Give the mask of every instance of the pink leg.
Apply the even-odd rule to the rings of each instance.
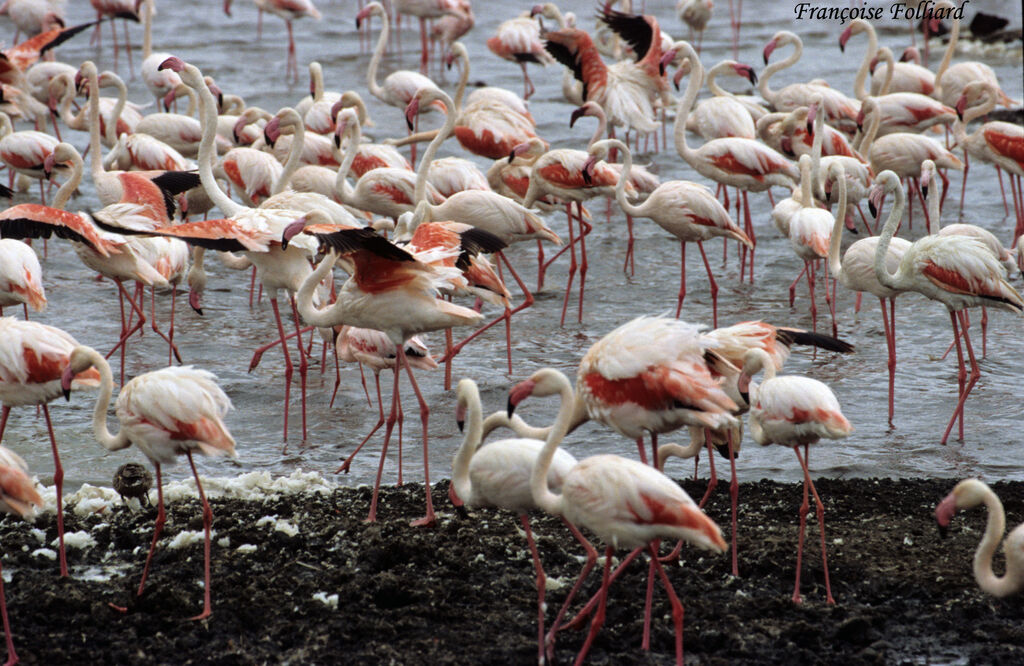
[[[606,563],[605,563],[601,588],[598,593],[598,607],[591,622],[590,629],[583,645],[574,662],[575,666],[580,666],[584,661],[586,656],[589,651],[596,636],[604,622],[606,613],[607,599],[608,588],[611,582],[609,578],[611,566],[611,562],[614,551],[612,545],[607,545],[605,552]]]
[[[302,347],[302,330],[297,310],[295,304],[294,295],[289,295],[293,318],[296,331],[296,340],[298,349],[299,361],[300,388],[302,423],[302,442],[307,441],[307,423],[306,392],[308,368],[307,359]]]
[[[738,480],[735,463],[735,456],[733,438],[733,432],[730,430],[727,434],[727,441],[731,474],[730,487],[731,515],[731,522],[732,536],[731,540],[732,562],[732,575],[737,577],[739,576],[738,567],[737,541],[738,537],[738,522],[737,518],[738,510]]]
[[[588,269],[588,263],[585,238],[589,233],[591,229],[590,225],[584,220],[582,212],[582,206],[580,202],[576,202],[577,214],[577,218],[580,226],[579,235],[581,250],[580,277],[580,286],[578,310],[578,323],[582,321],[582,311],[585,287],[586,276]]]
[[[661,580],[669,599],[672,608],[673,622],[675,634],[676,662],[677,666],[682,666],[684,662],[683,657],[683,632],[684,610],[657,556],[656,546],[651,544],[652,562]]]
[[[402,345],[396,345],[397,351],[396,369],[400,366],[405,368],[411,385],[417,397],[420,408],[422,432],[424,479],[426,498],[426,516],[411,522],[411,526],[433,526],[437,524],[433,509],[429,471],[428,438],[428,430],[429,408],[419,388],[407,359]]]
[[[686,295],[686,271],[685,262],[686,256],[685,252],[686,248],[686,242],[682,241],[680,244],[681,255],[681,267],[680,288],[677,299],[677,305],[676,318],[679,317],[684,299]]]
[[[4,666],[12,666],[18,663],[19,659],[14,646],[9,621],[4,590],[2,576],[2,570],[0,570],[0,616],[2,616],[2,622],[4,633],[6,639],[8,656]]]
[[[807,263],[805,262],[803,267],[789,287],[789,301],[790,307],[793,307],[795,300],[795,295],[796,287],[802,277],[804,276],[808,269]]]
[[[525,532],[533,560],[537,577],[536,580],[538,596],[537,606],[538,614],[538,663],[544,663],[545,643],[544,620],[544,603],[546,583],[546,577],[539,558],[539,554],[536,545],[530,526],[528,516],[522,512],[519,517]]]
[[[889,376],[888,391],[888,422],[891,428],[893,424],[894,412],[894,381],[896,365],[894,321],[894,299],[889,299],[889,305],[892,310],[892,319],[887,311],[886,299],[879,298],[887,345],[888,355],[888,364],[887,362]]]
[[[528,74],[526,64],[525,62],[521,62],[520,65],[522,70],[524,81],[524,100],[528,100],[531,95],[535,92],[535,88]]]
[[[385,439],[382,448],[381,455],[369,512],[366,522],[374,522],[376,519],[376,510],[383,470],[386,458],[387,450],[390,439],[397,417],[399,370],[397,362],[394,369],[394,384],[393,388],[391,410],[386,422]],[[401,344],[397,347],[401,350]],[[342,471],[340,467],[338,471]]]
[[[806,517],[809,510],[809,500],[808,489],[809,475],[806,471],[806,467],[804,462],[800,455],[799,449],[799,445],[795,445],[793,448],[805,472],[803,487],[803,501],[798,511],[799,519],[798,547],[795,582],[792,600],[795,603],[801,603],[800,586],[800,582],[802,559],[802,553],[804,541],[806,522]]]
[[[571,286],[574,279],[577,268],[575,245],[575,237],[571,209],[571,202],[566,207],[568,223],[568,228],[570,237],[568,245],[570,252],[570,261],[569,274],[567,279],[566,290],[563,301],[563,307],[560,322],[560,326],[564,326],[564,322],[566,313],[569,296],[571,292]]]
[[[983,349],[982,358],[985,358],[987,355],[987,327],[988,323],[987,308],[984,306],[982,306],[982,312],[981,325],[983,336]]]
[[[713,326],[717,328],[717,302],[718,286],[715,280],[706,255],[702,242],[698,240],[697,244],[701,254],[706,270],[708,276],[713,307]]]
[[[278,330],[285,361],[285,382],[283,441],[287,447],[289,410],[290,402],[291,382],[294,370],[287,344],[282,321],[280,316],[278,304],[276,296],[270,299]]]
[[[596,593],[578,613],[573,619],[564,625],[564,628],[571,629],[576,629],[581,628],[583,623],[588,615],[593,612],[599,601],[599,593]],[[642,546],[635,549],[628,554],[619,564],[611,574],[610,583],[615,581],[646,547]]]
[[[166,518],[162,489],[162,481],[161,468],[160,464],[153,462],[156,475],[156,485],[158,493],[158,513],[155,522],[154,529],[154,533],[149,552],[146,559],[143,572],[137,592],[137,596],[141,596],[143,592],[145,583],[158,540],[164,526]]]
[[[290,81],[298,81],[298,72],[296,58],[295,46],[293,38],[292,23],[290,20],[286,20],[286,24],[288,36],[288,45],[286,71],[286,78]]]
[[[197,489],[203,506],[204,546],[204,609],[200,614],[188,619],[193,620],[205,619],[211,615],[211,571],[210,567],[212,511],[203,490],[199,476],[195,466],[191,450],[187,450],[186,453],[197,485]]]
[[[642,463],[645,464],[648,462],[645,450],[644,441],[643,436],[637,438],[636,442],[638,449],[639,455]]]
[[[816,508],[816,513],[819,525],[822,558],[826,591],[826,600],[828,604],[834,604],[836,603],[831,592],[829,572],[827,561],[826,541],[824,519],[824,508],[821,500],[810,477],[808,465],[809,465],[809,447],[806,443],[804,446],[804,457],[801,459],[798,447],[794,447],[803,469],[805,480],[805,484],[809,486],[815,500]],[[805,488],[805,505],[807,500]]]
[[[379,372],[375,372],[375,378],[377,394],[379,414],[379,420],[370,432],[336,471],[335,473],[349,473],[351,461],[371,437],[378,431],[385,421],[385,417],[383,411],[379,376]]]
[[[53,479],[56,491],[56,505],[59,547],[60,576],[64,577],[68,576],[68,571],[64,538],[64,522],[63,518],[64,508],[62,500],[63,496],[63,486],[64,472],[57,447],[48,408],[45,403],[41,405],[48,431],[55,465],[55,470]]]
[[[964,167],[963,172],[961,193],[960,202],[960,213],[962,216],[966,185],[969,169],[969,157],[966,148],[963,153],[963,163]],[[1006,206],[1005,193],[1003,196],[1004,207]],[[1002,190],[1002,181],[1000,175],[1000,185]],[[999,167],[996,167],[998,172]]]
[[[628,233],[627,250],[623,266],[623,272],[625,272],[628,266],[630,276],[635,275],[634,250],[634,244],[635,242],[633,230],[633,219],[631,215],[627,214],[626,216]]]
[[[9,416],[10,411],[11,407],[4,404],[0,410],[0,442],[2,442],[3,436]]]
[[[805,262],[808,271],[806,272],[810,299],[810,311],[812,318],[812,330],[816,333],[816,316],[817,312],[815,298],[815,261]]]
[[[428,68],[428,62],[429,56],[426,24],[426,20],[420,17],[419,22],[420,26],[421,48],[420,73],[427,74]]]
[[[749,269],[750,283],[754,284],[754,258],[756,246],[756,236],[752,222],[748,198],[748,191],[742,190],[742,199],[744,212],[745,232],[751,240],[753,247],[749,249]],[[769,197],[771,197],[771,193],[769,189]],[[741,273],[741,283],[742,281],[742,271]]]
[[[553,660],[554,639],[557,632],[560,628],[560,623],[565,613],[592,569],[596,565],[597,552],[591,544],[573,524],[563,518],[563,522],[585,550],[586,558],[584,565],[577,579],[558,612],[545,638],[545,647],[549,663]]]
[[[710,470],[710,477],[708,486],[701,500],[698,505],[699,508],[703,509],[714,490],[717,486],[718,481],[714,457],[714,452],[711,440],[711,434],[709,430],[705,428],[704,432],[705,444],[708,451],[708,459]]]
[[[959,400],[950,422],[940,443],[945,444],[951,431],[952,425],[959,415],[960,420],[959,433],[959,438],[962,442],[964,435],[964,426],[963,419],[964,407],[967,397],[980,376],[980,372],[969,336],[966,320],[966,311],[960,312],[964,343],[971,366],[971,373],[965,387],[963,383],[966,372],[964,365],[962,353],[959,342],[959,336],[956,337],[958,354],[961,368],[959,374],[961,389]],[[957,313],[951,313],[955,329]]]

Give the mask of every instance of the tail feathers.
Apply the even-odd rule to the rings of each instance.
[[[845,353],[854,351],[853,345],[840,339],[823,334],[796,329],[779,327],[777,331],[777,340],[789,347],[795,344],[812,346],[830,351]]]

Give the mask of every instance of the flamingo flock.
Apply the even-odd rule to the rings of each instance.
[[[200,53],[155,51],[158,23],[189,20],[173,7],[93,0],[97,20],[66,29],[57,4],[7,1],[3,10],[29,39],[3,52],[0,157],[10,174],[12,205],[0,212],[0,309],[0,442],[0,505],[4,511],[26,518],[43,502],[22,458],[28,409],[9,420],[12,406],[35,405],[47,428],[55,470],[60,576],[74,575],[65,556],[61,465],[50,402],[98,387],[90,433],[107,452],[137,446],[155,469],[158,514],[136,593],[142,595],[166,519],[162,467],[185,455],[203,506],[204,574],[201,620],[213,615],[211,513],[193,455],[244,457],[253,446],[240,384],[247,381],[283,414],[270,444],[312,461],[327,441],[361,440],[334,473],[349,473],[363,445],[379,454],[367,520],[375,520],[397,426],[398,484],[402,484],[403,382],[417,397],[425,493],[424,513],[410,526],[435,527],[444,509],[433,506],[430,471],[439,425],[452,407],[465,436],[453,459],[450,499],[454,507],[494,507],[518,514],[537,574],[537,661],[549,664],[561,631],[591,622],[575,661],[582,663],[599,638],[616,579],[634,560],[646,557],[648,580],[641,647],[649,650],[655,580],[670,598],[675,662],[683,664],[684,608],[664,564],[680,557],[682,544],[731,556],[731,575],[742,576],[742,514],[737,473],[757,451],[738,457],[746,428],[755,444],[791,447],[802,486],[792,602],[802,603],[801,570],[821,571],[825,603],[834,604],[823,505],[813,478],[828,462],[810,463],[809,448],[840,450],[874,426],[907,427],[896,389],[898,369],[895,298],[903,294],[918,321],[935,316],[926,299],[944,304],[952,322],[957,381],[947,425],[926,434],[937,445],[974,446],[965,423],[973,389],[991,390],[981,368],[1005,350],[987,344],[990,311],[1019,340],[1024,307],[1017,266],[1024,265],[1024,129],[1019,123],[983,119],[998,105],[1020,106],[985,62],[957,60],[958,18],[938,70],[896,61],[872,24],[859,18],[835,33],[837,63],[853,37],[867,33],[853,88],[825,79],[769,84],[807,64],[800,35],[780,30],[757,49],[766,67],[760,74],[739,59],[740,9],[729,2],[733,57],[713,65],[703,33],[722,20],[704,0],[678,3],[678,15],[637,12],[630,2],[600,4],[592,31],[552,4],[501,9],[479,27],[467,0],[411,0],[346,8],[303,0],[255,0],[259,16],[268,11],[284,19],[288,38],[283,78],[298,80],[298,56],[320,24],[373,26],[380,32],[372,53],[361,52],[359,76],[339,77],[327,38],[310,67],[310,94],[275,109],[256,84],[248,101],[227,91],[232,75]],[[959,483],[934,513],[943,528],[959,510],[985,503],[990,521],[975,560],[975,575],[984,591],[1003,597],[1024,588],[1021,526],[1006,536],[1006,574],[993,574],[990,560],[1006,524],[999,501],[981,480]],[[527,515],[537,510],[560,517],[585,553],[581,574],[551,620],[545,605],[545,573]],[[841,407],[859,401],[840,374],[873,338],[857,313],[863,291],[880,299],[886,364],[858,363],[887,394],[888,419],[845,416]],[[124,77],[93,62],[50,62],[87,26],[98,42],[104,22],[129,57]],[[1013,202],[998,220],[980,219],[966,194],[969,166],[976,182],[1008,178]],[[661,470],[669,455],[698,459],[706,449],[711,479],[699,503]],[[564,447],[584,446],[588,420],[637,445],[637,457],[593,451],[577,460]],[[377,405],[346,400],[338,361],[356,361],[374,371]],[[245,347],[262,335],[245,373],[241,368],[188,366],[203,346]],[[729,461],[731,512],[728,536],[704,509],[717,483],[716,454]],[[522,76],[523,95],[488,85],[468,92],[472,58],[494,70]],[[419,69],[402,69],[400,16],[419,18]],[[133,78],[128,21],[120,44],[113,18],[144,23],[141,84]],[[566,616],[599,558],[591,536],[605,545],[600,587],[571,618]],[[812,496],[820,541],[821,570],[802,558]],[[540,426],[519,407],[552,395],[560,400],[555,420]],[[510,383],[506,407],[484,418],[481,386]],[[599,118],[594,136],[550,135],[552,122],[571,126],[584,114]],[[686,243],[699,250],[708,284],[687,289]],[[368,434],[338,431],[335,416],[349,411],[378,422]],[[793,345],[811,346],[815,358],[797,374],[780,374]],[[154,361],[142,337],[146,322],[167,344],[167,368]],[[749,96],[728,92],[713,81],[725,73],[756,87]],[[329,399],[311,369],[332,364],[336,379]],[[0,582],[8,665],[18,661]],[[120,306],[100,302],[95,276],[116,287]],[[94,302],[87,321],[64,315],[75,298]],[[951,171],[963,171],[959,206],[946,202]],[[121,323],[112,349],[99,338],[104,318]],[[819,291],[831,315],[830,335],[816,327]],[[796,284],[807,277],[809,318],[795,305]],[[789,268],[798,272],[788,295],[769,293]],[[180,283],[187,282],[192,313],[174,313]],[[421,335],[444,335],[444,355],[435,360]],[[391,368],[391,409],[385,413],[379,375]],[[458,62],[460,77],[451,95],[440,66]],[[686,427],[690,445],[660,444],[657,439]],[[856,294],[855,312],[842,311],[836,284]],[[983,344],[972,345],[970,311],[979,309]],[[248,309],[223,305],[234,288],[248,293]],[[901,357],[942,353],[918,339]],[[490,431],[510,428],[518,437],[484,444]],[[538,280],[530,286],[519,274],[535,260]],[[263,83],[273,80],[268,61],[252,68]],[[157,301],[170,308],[167,327],[157,326]],[[578,276],[576,321],[565,315]],[[74,255],[90,278],[68,278]],[[911,228],[915,198],[928,225]],[[301,428],[289,427],[297,387]],[[115,391],[116,435],[105,425]],[[673,39],[685,23],[697,43]],[[187,111],[170,113],[172,100],[187,98]],[[929,381],[953,385],[946,367]],[[220,258],[208,276],[204,259],[211,252]],[[72,199],[83,183],[90,201]],[[546,275],[566,283],[545,290]],[[720,313],[739,322],[719,328]]]

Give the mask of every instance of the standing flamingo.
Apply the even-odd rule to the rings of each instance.
[[[436,19],[447,15],[464,16],[458,0],[393,0],[393,7],[396,15],[396,19],[400,24],[401,14],[415,16],[419,19],[421,44],[420,73],[425,75],[429,59],[429,52],[426,23],[427,19]]]
[[[831,592],[827,560],[823,505],[811,479],[809,469],[809,445],[818,442],[821,438],[840,439],[849,436],[853,428],[841,412],[838,401],[828,386],[814,379],[797,375],[776,376],[775,366],[766,351],[752,348],[745,356],[743,369],[738,381],[738,387],[741,393],[749,392],[751,436],[760,445],[776,444],[792,447],[802,468],[804,477],[803,502],[799,511],[800,521],[795,584],[792,600],[796,603],[801,602],[800,587],[801,565],[806,518],[809,508],[808,487],[814,496],[821,538],[821,547],[827,603],[836,603]],[[756,389],[750,387],[751,378],[763,369],[766,377]],[[804,447],[804,455],[800,454],[800,445]]]
[[[524,84],[524,92],[523,99],[529,99],[535,90],[527,71],[526,65],[531,62],[546,65],[554,62],[553,58],[544,48],[538,23],[530,17],[529,13],[524,13],[518,17],[504,21],[498,27],[495,35],[488,39],[486,43],[489,50],[498,57],[518,63],[522,69]]]
[[[203,507],[204,543],[204,607],[202,613],[190,619],[199,620],[211,616],[211,586],[210,563],[212,513],[192,457],[195,450],[207,455],[226,455],[236,457],[235,442],[223,420],[232,406],[229,398],[218,386],[212,373],[189,366],[169,367],[136,376],[121,388],[115,407],[120,429],[116,435],[109,433],[106,423],[113,387],[113,380],[109,365],[97,351],[86,346],[75,346],[59,381],[65,396],[69,398],[74,375],[90,370],[99,371],[100,389],[93,417],[93,435],[107,451],[119,451],[134,443],[155,467],[158,496],[158,510],[153,537],[137,593],[141,596],[158,539],[166,520],[162,489],[161,465],[174,462],[177,455],[186,454],[192,470]]]
[[[677,0],[676,11],[679,19],[690,27],[690,42],[696,42],[696,50],[699,55],[701,48],[705,29],[711,18],[713,6],[712,0]]]
[[[321,20],[321,14],[311,0],[254,0],[261,15],[265,11],[280,17],[285,21],[288,35],[288,41],[286,65],[286,77],[290,83],[298,80],[298,72],[295,45],[292,27],[292,21],[308,16],[317,20]],[[224,0],[223,10],[227,16],[231,16],[230,10],[233,0]]]
[[[140,22],[139,11],[141,0],[89,0],[96,13],[96,26],[91,41],[100,47],[102,21],[109,18],[114,51],[114,67],[116,68],[119,49],[117,39],[117,34],[114,19],[119,18],[124,20],[125,45],[128,61],[129,71],[132,72],[132,50],[129,37],[127,21]]]
[[[882,285],[874,274],[873,262],[879,237],[872,236],[858,240],[849,246],[840,259],[840,248],[842,240],[843,216],[836,215],[829,242],[828,263],[831,276],[848,289],[859,292],[869,292],[879,299],[888,353],[888,424],[892,426],[894,413],[894,381],[896,365],[895,326],[895,298],[902,292]],[[895,271],[910,245],[909,241],[894,236],[885,255],[886,271]],[[835,171],[835,179],[839,184],[841,202],[847,198],[846,189],[845,169],[840,162],[829,168]]]
[[[959,41],[960,19],[954,17],[945,52],[935,74],[935,90],[930,94],[952,108],[968,83],[983,81],[990,82],[996,91],[1002,105],[1009,107],[1019,104],[1007,96],[1000,86],[995,73],[989,65],[976,61],[960,62],[950,65]],[[955,8],[950,0],[939,0],[935,6],[936,10],[943,7]]]
[[[707,270],[711,291],[714,327],[717,326],[717,294],[718,288],[703,248],[703,241],[717,237],[732,238],[752,249],[752,243],[745,233],[736,226],[725,209],[706,187],[689,181],[675,180],[662,183],[639,205],[633,205],[625,197],[624,189],[632,164],[632,153],[626,145],[614,138],[593,143],[589,151],[590,157],[584,168],[585,173],[600,159],[606,157],[610,148],[617,148],[624,153],[624,177],[619,179],[616,189],[616,200],[624,212],[632,216],[647,217],[680,240],[681,248],[681,282],[677,301],[676,318],[680,314],[686,290],[685,251],[687,242],[696,242]]]
[[[1005,516],[1002,504],[994,492],[983,482],[977,479],[967,479],[958,483],[936,508],[935,514],[938,525],[944,534],[951,520],[958,510],[972,508],[983,503],[988,510],[988,517],[984,534],[975,554],[973,565],[975,579],[982,591],[997,597],[1010,596],[1024,591],[1024,522],[1008,534],[1003,542],[1003,550],[1006,557],[1005,574],[997,577],[992,568],[992,558],[1005,529]]]
[[[144,4],[143,25],[144,29],[143,46],[143,59],[140,69],[142,78],[148,89],[156,98],[158,105],[168,93],[176,89],[181,82],[176,73],[168,70],[158,70],[159,65],[172,54],[152,51],[152,25],[155,12],[155,0],[143,0]]]
[[[567,431],[574,407],[572,386],[563,373],[547,367],[512,388],[509,395],[509,412],[531,395],[541,397],[558,394],[563,399],[555,423],[534,463],[530,483],[533,500],[543,510],[594,532],[606,545],[604,574],[597,611],[594,615],[588,635],[576,659],[577,664],[582,663],[604,621],[611,564],[616,547],[633,548],[629,561],[646,548],[651,554],[653,567],[659,575],[671,602],[675,632],[676,664],[683,664],[683,609],[659,560],[655,543],[662,537],[685,540],[701,548],[720,553],[727,547],[716,524],[706,516],[677,484],[653,467],[615,455],[600,455],[586,458],[570,469],[564,478],[561,495],[551,491],[547,479],[557,449]],[[552,641],[563,613],[596,561],[597,552],[584,540],[588,555],[587,562],[552,626],[548,641]]]
[[[43,132],[31,130],[14,131],[10,118],[6,113],[0,112],[0,158],[10,170],[12,183],[15,172],[39,180],[41,199],[45,206],[46,199],[43,182],[45,175],[41,167],[46,157],[51,154],[58,143],[57,139]]]
[[[453,461],[451,488],[452,500],[469,507],[493,507],[517,513],[527,538],[537,576],[538,608],[538,663],[545,662],[544,606],[545,576],[531,529],[527,513],[538,508],[531,492],[530,478],[536,461],[544,445],[542,440],[524,438],[499,440],[481,447],[484,427],[480,397],[476,383],[469,379],[462,379],[456,388],[456,417],[460,430],[465,430],[465,435]],[[546,484],[557,492],[561,490],[565,477],[577,463],[576,459],[563,449],[556,449],[546,476]]]
[[[46,422],[55,465],[54,478],[59,548],[60,575],[67,576],[68,572],[64,541],[63,508],[63,483],[64,473],[54,435],[47,403],[61,395],[61,377],[73,349],[78,344],[72,336],[60,329],[42,324],[3,317],[0,321],[0,401],[3,405],[0,420],[0,442],[12,407],[24,405],[40,405]],[[100,378],[97,372],[84,369],[67,378],[69,386],[73,380],[76,387],[97,387]]]
[[[902,192],[897,192],[895,204],[886,221],[875,252],[874,270],[880,284],[891,289],[918,292],[945,305],[949,311],[958,355],[959,400],[940,442],[945,445],[956,419],[961,416],[959,438],[963,439],[963,410],[967,397],[981,375],[967,331],[966,308],[983,305],[1008,310],[1017,314],[1024,314],[1024,300],[1005,279],[1006,271],[980,241],[970,237],[932,235],[921,238],[906,250],[896,272],[892,275],[885,267],[886,253],[903,213],[904,204]],[[899,189],[899,178],[891,171],[884,171],[876,177],[871,197],[875,202],[886,192]],[[971,365],[971,374],[968,382],[960,339],[961,329]]]
[[[35,507],[43,505],[42,499],[36,490],[33,481],[27,474],[27,466],[22,458],[7,448],[0,446],[0,512],[13,514],[25,519],[32,517]],[[4,666],[12,666],[19,661],[14,645],[8,616],[2,576],[0,576],[0,614],[2,614],[2,624],[7,646],[8,656]]]
[[[47,302],[42,282],[42,271],[38,257],[33,249],[22,241],[2,237],[0,241],[0,314],[3,307],[24,304],[27,320],[27,307],[31,306],[35,312],[41,312],[46,308]]]
[[[308,324],[323,327],[345,324],[385,331],[395,346],[398,360],[395,365],[391,412],[388,419],[368,520],[375,520],[379,489],[391,433],[397,418],[399,373],[404,367],[419,402],[422,427],[426,501],[426,515],[412,525],[432,526],[436,524],[431,495],[428,458],[428,429],[429,409],[419,389],[404,351],[404,341],[416,334],[455,326],[478,324],[483,317],[480,313],[439,299],[439,288],[448,286],[459,270],[429,266],[416,260],[408,253],[372,232],[361,229],[345,229],[320,237],[323,244],[350,254],[354,272],[338,292],[335,304],[319,309],[312,304],[313,290],[330,273],[339,255],[332,251],[303,282],[297,294],[297,310]],[[288,227],[282,237],[282,245],[298,235],[307,223],[315,223],[321,215],[311,214]]]

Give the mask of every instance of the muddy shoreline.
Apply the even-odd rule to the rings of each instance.
[[[134,596],[151,535],[155,509],[130,510],[117,505],[83,517],[67,511],[66,531],[89,533],[96,545],[68,549],[72,578],[60,580],[56,562],[33,552],[57,536],[52,514],[42,514],[34,525],[6,517],[0,523],[6,589],[16,647],[23,663],[251,664],[306,663],[492,664],[536,662],[535,577],[523,535],[514,516],[485,509],[459,515],[447,501],[447,480],[432,490],[440,521],[434,530],[407,526],[424,508],[421,484],[385,489],[378,523],[363,523],[369,504],[370,488],[338,488],[332,492],[281,495],[261,501],[214,498],[213,615],[208,621],[186,621],[202,609],[202,540],[175,549],[169,544],[203,528],[197,500],[170,503],[167,523],[143,597]],[[791,603],[800,486],[764,481],[740,485],[739,578],[730,577],[729,558],[684,548],[679,563],[666,568],[685,607],[684,645],[687,663],[1024,663],[1024,603],[1020,597],[999,600],[979,592],[971,575],[971,558],[985,524],[983,509],[957,516],[947,539],[940,538],[931,513],[956,480],[820,480],[835,606],[825,605],[817,526],[809,520],[801,606]],[[639,650],[647,565],[635,563],[612,588],[606,624],[588,658],[588,664],[668,664],[674,660],[671,612],[664,592],[657,586],[650,653]],[[559,521],[537,516],[534,523],[542,560],[550,578],[547,615],[550,622],[579,571],[581,550]],[[1011,528],[1024,517],[1024,482],[991,484],[1003,500]],[[570,664],[586,632],[559,633],[556,662]],[[728,492],[722,484],[706,509],[728,533]],[[688,493],[699,498],[707,482],[683,481]],[[595,592],[600,578],[592,573],[585,590]],[[109,604],[128,605],[128,613],[115,612]]]

